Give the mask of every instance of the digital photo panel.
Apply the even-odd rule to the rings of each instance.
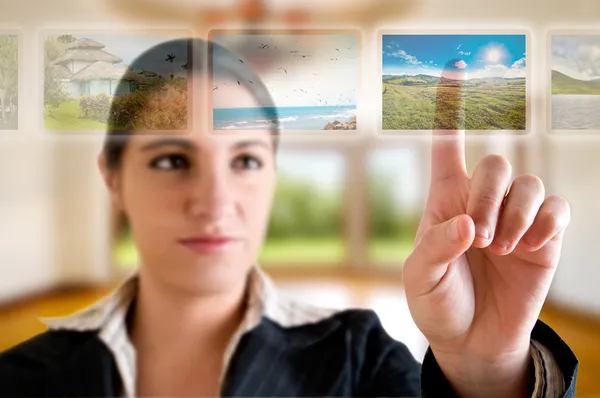
[[[136,32],[87,32],[49,31],[43,33],[43,126],[45,130],[57,132],[70,131],[105,131],[109,128],[115,130],[141,129],[155,131],[184,130],[188,129],[188,93],[191,81],[191,45],[189,32],[140,31]]]
[[[550,103],[549,117],[551,121],[551,130],[556,133],[560,132],[591,133],[600,131],[600,114],[598,110],[600,106],[600,32],[598,33],[556,33],[551,35],[550,48]]]
[[[0,130],[18,130],[19,92],[19,39],[18,34],[0,32]]]
[[[393,131],[425,131],[444,128],[453,123],[459,128],[472,132],[490,133],[496,131],[528,131],[527,116],[527,37],[526,33],[512,34],[441,34],[384,33],[381,38],[382,94],[382,109],[381,128],[386,133]],[[458,121],[445,120],[458,117],[451,111],[459,106]]]
[[[298,32],[272,31],[237,31],[215,30],[210,32],[210,40],[217,44],[212,52],[213,72],[211,101],[212,105],[212,127],[214,131],[241,130],[264,130],[276,126],[283,131],[318,133],[323,130],[344,132],[357,129],[357,96],[359,72],[359,34],[354,31],[302,31]],[[266,101],[256,101],[263,90],[266,95]],[[250,69],[254,79],[245,77],[246,67]],[[233,69],[233,74],[221,71]]]

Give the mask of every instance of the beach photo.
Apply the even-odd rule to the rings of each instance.
[[[18,129],[18,85],[19,67],[18,63],[19,55],[18,35],[0,34],[0,130],[14,130]]]
[[[275,118],[266,117],[270,112],[264,107],[260,107],[248,96],[234,94],[243,86],[252,89],[252,81],[231,81],[215,76],[212,83],[213,130],[260,130],[276,124],[283,130],[309,131],[326,130],[356,130],[358,67],[357,33],[312,32],[295,34],[274,32],[241,33],[222,31],[212,31],[209,39],[237,54],[236,59],[228,60],[219,59],[228,56],[216,50],[212,54],[214,63],[245,62],[251,66],[267,88],[273,100]]]
[[[51,32],[44,36],[44,91],[43,95],[44,129],[53,131],[86,130],[106,131],[108,118],[112,106],[111,129],[128,129],[136,125],[151,130],[178,130],[187,128],[188,55],[189,49],[186,40],[164,45],[164,50],[154,50],[140,61],[136,59],[154,46],[182,37],[168,34],[146,33],[111,34],[107,33],[72,34]],[[154,102],[143,107],[148,110],[130,118],[131,112],[145,100],[144,89],[156,89],[160,94],[149,99]],[[136,67],[130,66],[136,60]]]
[[[422,130],[445,129],[444,112],[439,113],[436,121],[436,98],[441,107],[448,102],[448,109],[453,109],[455,101],[460,101],[464,110],[456,127],[467,130],[527,130],[526,80],[527,74],[526,34],[383,34],[382,41],[382,130]],[[442,70],[448,63],[456,73],[441,77]]]
[[[551,41],[551,130],[600,130],[600,114],[597,110],[600,106],[600,34],[590,34],[586,35],[553,35]]]

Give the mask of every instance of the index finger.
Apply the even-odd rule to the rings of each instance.
[[[464,127],[464,107],[463,88],[466,77],[466,63],[462,60],[457,58],[448,62],[443,69],[436,91],[435,115],[432,136],[432,159],[431,170],[432,176],[431,183],[459,175],[466,175],[466,169]]]

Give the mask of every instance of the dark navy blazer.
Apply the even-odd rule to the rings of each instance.
[[[254,329],[243,335],[234,352],[224,380],[221,396],[300,397],[326,396],[351,397],[454,397],[452,390],[436,362],[431,350],[427,351],[422,365],[416,361],[404,344],[393,339],[384,329],[376,313],[366,309],[353,309],[343,311],[313,324],[285,328],[266,318]],[[118,397],[122,387],[114,357],[95,331],[48,330],[0,354],[0,397]],[[554,331],[543,322],[538,321],[531,336],[550,350],[564,377],[566,392],[562,397],[574,398],[578,365],[576,356]]]

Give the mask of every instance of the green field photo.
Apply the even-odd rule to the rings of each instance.
[[[404,35],[384,35],[382,61],[383,68],[382,85],[382,130],[426,130],[456,128],[468,130],[527,130],[526,35]],[[453,73],[464,72],[465,79],[442,77],[442,69]]]

